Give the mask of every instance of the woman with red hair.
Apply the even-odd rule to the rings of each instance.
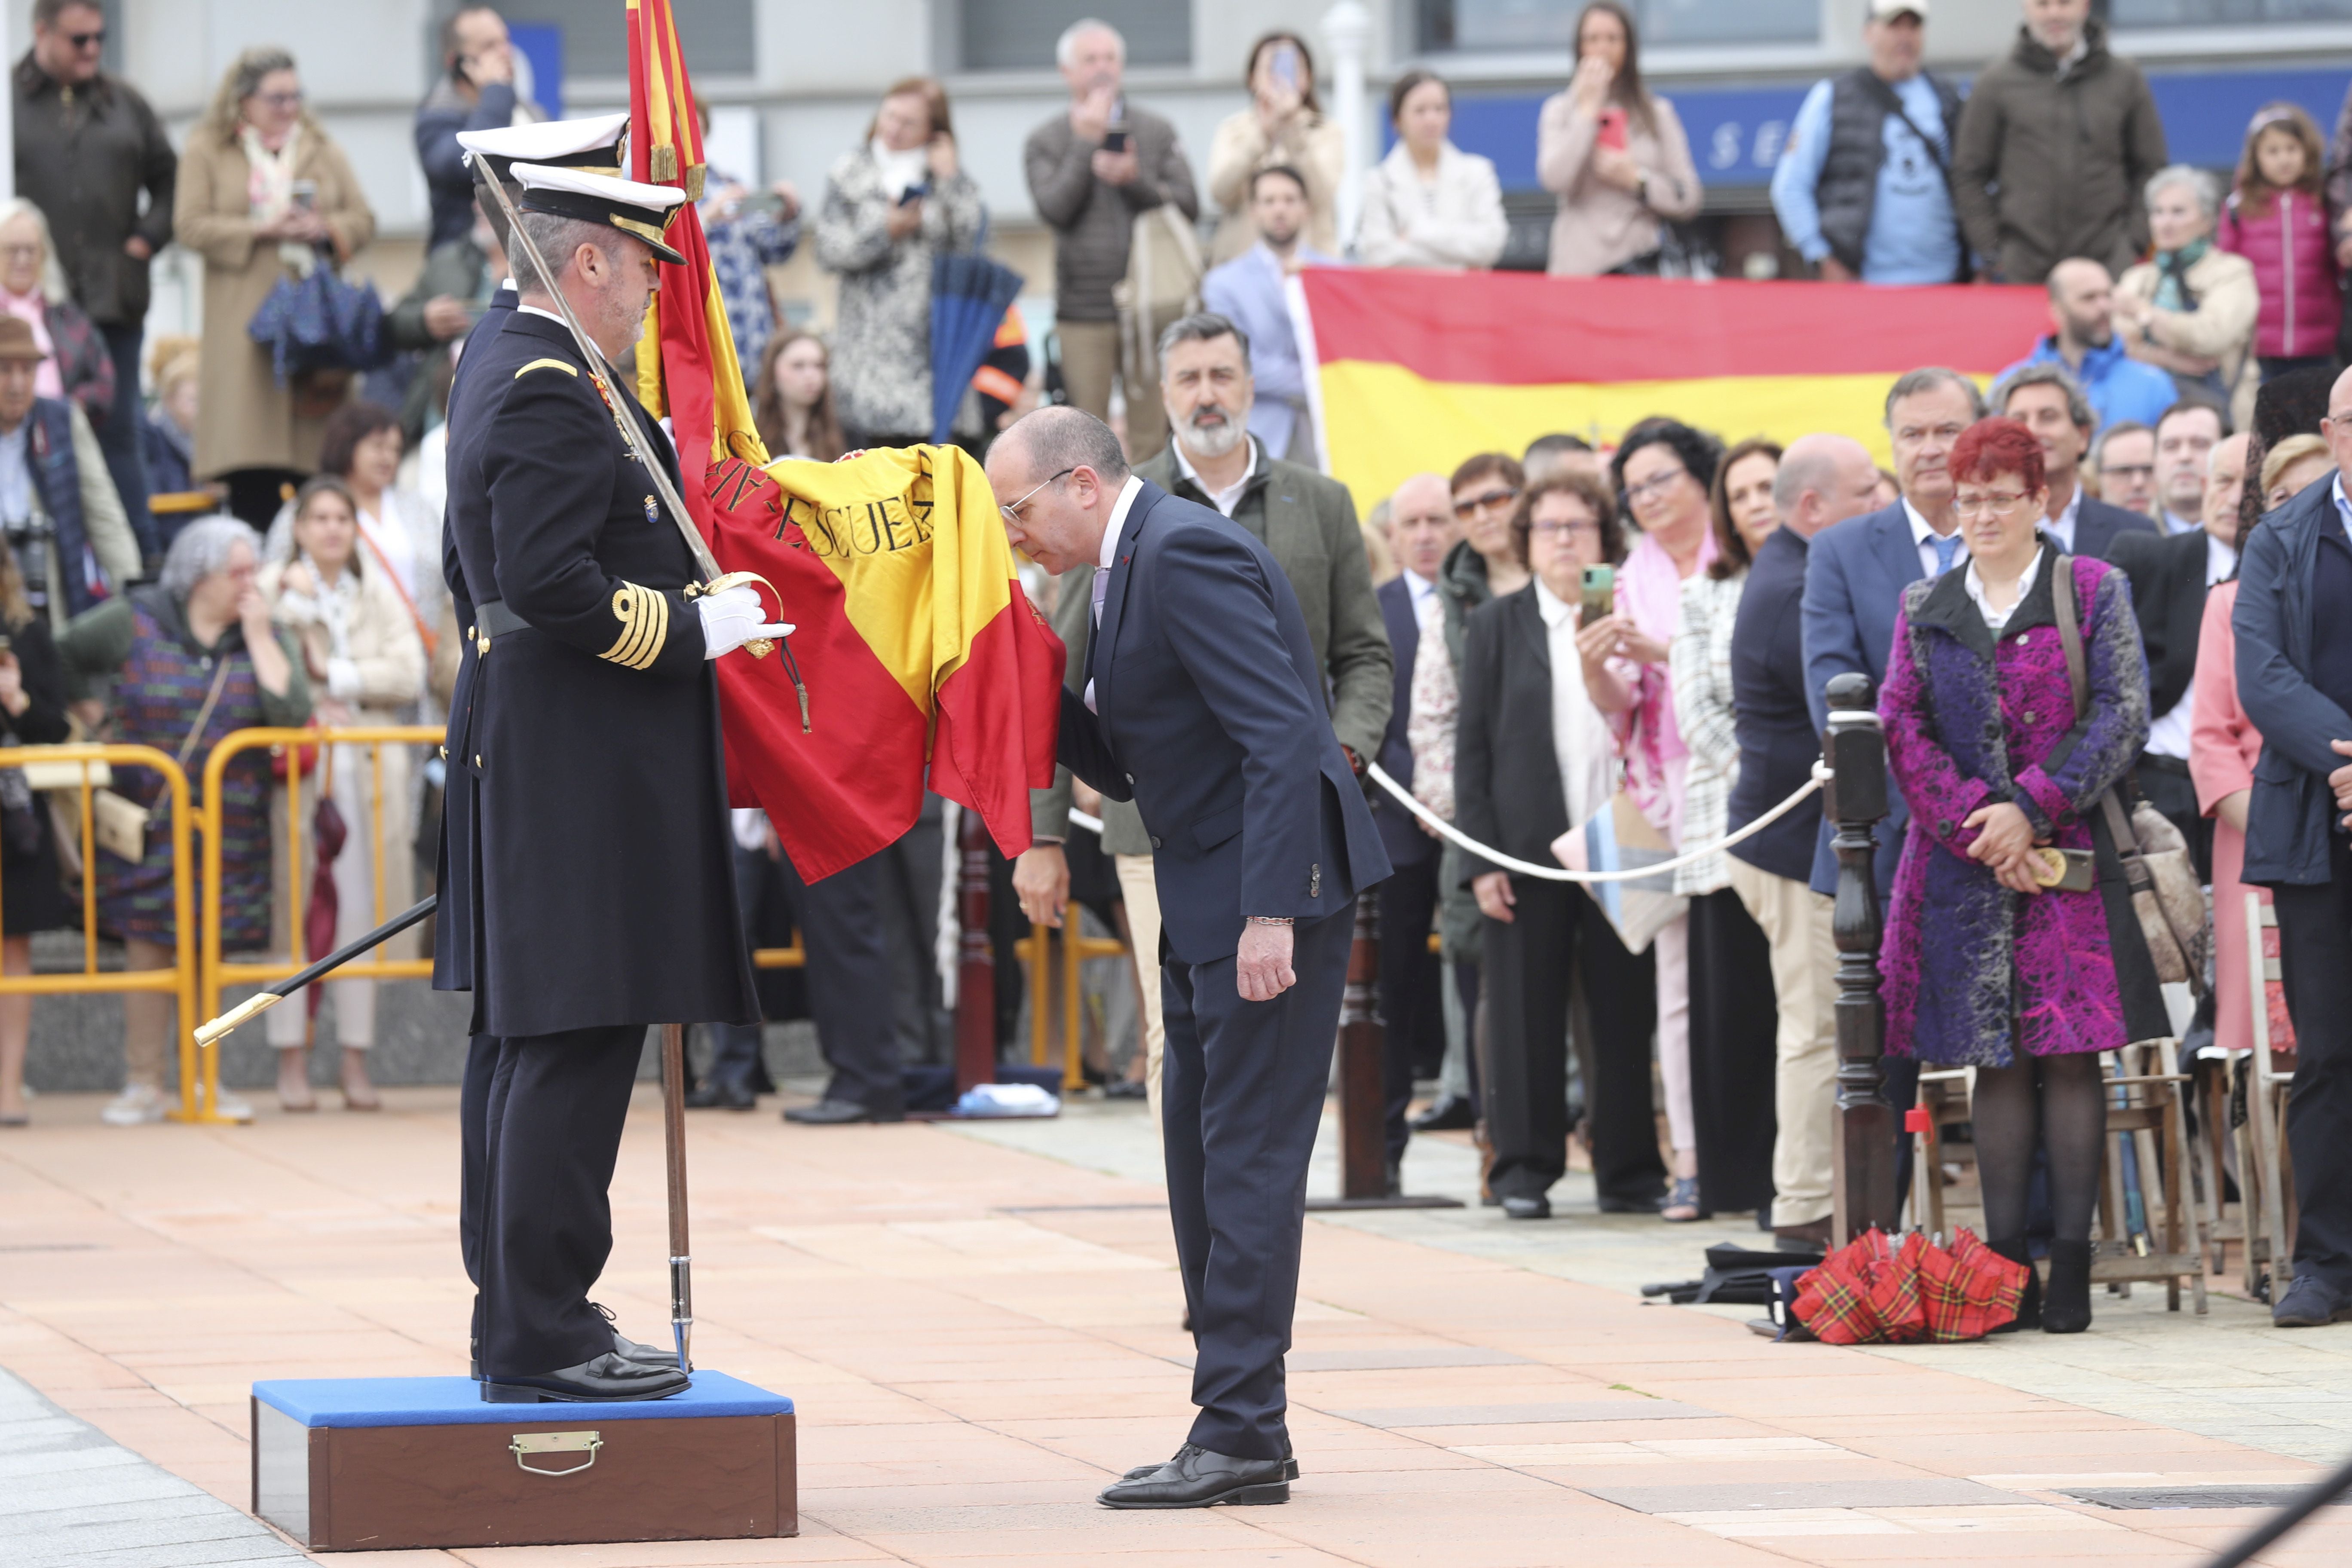
[[[2046,1152],[2054,1227],[2046,1294],[2031,1283],[2016,1325],[2074,1333],[2090,1324],[2090,1234],[2105,1122],[2098,1053],[2170,1031],[2155,977],[2097,803],[2137,757],[2150,726],[2144,660],[2124,578],[2103,562],[2069,557],[2038,525],[2048,501],[2042,451],[2024,424],[1990,417],[1963,432],[1949,458],[1967,563],[1906,589],[1880,703],[1892,769],[1912,812],[1882,952],[1888,1051],[1937,1066],[1977,1068],[1972,1110],[1988,1242],[2003,1256],[2027,1263],[2026,1196],[2037,1144]],[[2080,635],[2087,686],[2077,706],[2056,595],[2065,594]]]

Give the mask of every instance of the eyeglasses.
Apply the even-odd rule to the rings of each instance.
[[[106,29],[102,27],[94,31],[64,35],[65,40],[78,50],[86,50],[101,46],[108,36]]]
[[[1530,536],[1548,539],[1559,535],[1588,535],[1597,537],[1601,534],[1600,524],[1592,521],[1543,521],[1529,523]]]
[[[2008,511],[2030,498],[2025,492],[1990,492],[1971,497],[1964,494],[1956,496],[1954,509],[1958,515],[1993,516]]]
[[[1640,484],[1625,486],[1624,494],[1629,504],[1639,505],[1653,497],[1662,494],[1677,480],[1687,477],[1687,470],[1677,467]]]
[[[1000,505],[999,510],[1008,522],[1017,527],[1025,527],[1025,521],[1020,516],[1020,509],[1041,490],[1075,473],[1075,466],[1062,470],[1034,487],[1013,503]]]
[[[2102,479],[2117,478],[2147,479],[2153,478],[2155,470],[2152,465],[2116,465],[2102,467],[2099,471]]]
[[[1505,489],[1487,492],[1456,501],[1454,507],[1455,517],[1467,520],[1486,510],[1508,505],[1516,500],[1518,493],[1516,489]]]
[[[0,245],[0,260],[12,261],[38,259],[42,254],[42,248],[38,244]]]
[[[290,92],[270,93],[257,93],[253,95],[256,101],[273,108],[299,108],[304,100],[305,94],[299,89]]]

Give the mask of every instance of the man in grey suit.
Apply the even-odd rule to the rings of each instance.
[[[1158,342],[1163,407],[1173,436],[1169,447],[1134,471],[1181,499],[1209,507],[1252,533],[1276,561],[1300,605],[1318,666],[1330,685],[1330,725],[1356,772],[1378,753],[1394,702],[1394,654],[1369,569],[1351,497],[1345,487],[1308,468],[1272,458],[1246,429],[1255,397],[1246,339],[1225,317],[1201,311],[1169,325]],[[1146,997],[1147,1084],[1155,1120],[1159,1116],[1162,1048],[1157,966],[1159,921],[1149,839],[1132,805],[1106,800],[1102,848],[1114,857],[1128,910],[1136,966]],[[1051,791],[1033,792],[1033,830],[1039,841],[1015,864],[1015,891],[1045,898],[1057,911],[1066,898],[1068,874],[1061,846],[1068,832],[1069,775],[1063,771]],[[1075,670],[1089,629],[1082,613],[1091,568],[1081,563],[1063,583],[1055,628],[1070,647]]]

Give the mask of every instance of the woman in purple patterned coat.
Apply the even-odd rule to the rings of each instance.
[[[2027,1192],[2037,1143],[2046,1152],[2055,1230],[2046,1297],[2030,1286],[2016,1325],[2074,1333],[2089,1326],[2090,1229],[2105,1121],[2098,1053],[2170,1031],[2096,801],[2128,770],[2150,724],[2144,658],[2125,579],[2102,562],[2071,557],[2039,528],[2048,500],[2041,447],[2022,423],[1991,417],[1964,431],[1950,456],[1968,563],[1906,589],[1880,706],[1893,769],[1912,813],[1882,952],[1888,1051],[1940,1066],[1978,1068],[1972,1110],[1988,1242],[2006,1258],[2026,1262]],[[2072,595],[2086,663],[2088,706],[2079,722],[2053,592]],[[2087,891],[2063,890],[2056,871],[2081,854],[2092,855],[2096,880]]]

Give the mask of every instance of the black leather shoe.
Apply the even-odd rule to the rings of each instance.
[[[1475,1108],[1465,1096],[1445,1095],[1434,1101],[1425,1112],[1411,1121],[1410,1127],[1414,1131],[1469,1130],[1476,1123]]]
[[[1285,1459],[1248,1459],[1216,1454],[1189,1444],[1176,1457],[1142,1478],[1115,1482],[1098,1496],[1100,1504],[1118,1510],[1202,1508],[1224,1504],[1247,1506],[1286,1503],[1289,1500]]]
[[[1604,1214],[1656,1214],[1664,1205],[1664,1194],[1660,1194],[1645,1197],[1631,1197],[1602,1193],[1597,1199],[1598,1211]]]
[[[2057,1239],[2051,1241],[2048,1251],[2049,1273],[2041,1305],[2041,1327],[2043,1332],[2056,1334],[2079,1333],[2088,1329],[2093,1318],[2090,1273],[2093,1258],[2092,1244],[2087,1240]]]
[[[747,1111],[756,1109],[756,1097],[748,1085],[731,1080],[708,1080],[686,1095],[684,1104],[688,1109],[726,1109],[733,1110]]]
[[[2313,1275],[2295,1278],[2273,1308],[2273,1325],[2280,1327],[2315,1327],[2352,1319],[2352,1301]]]
[[[2003,1258],[2025,1267],[2027,1276],[2017,1313],[2011,1321],[1991,1330],[1994,1335],[2042,1327],[2042,1294],[2040,1279],[2027,1240],[2019,1238],[1987,1241],[1988,1248]]]
[[[1504,1195],[1501,1205],[1507,1217],[1515,1220],[1537,1220],[1551,1218],[1552,1211],[1548,1196],[1540,1194],[1529,1195]]]
[[[487,1403],[529,1404],[545,1402],[618,1402],[658,1399],[682,1392],[690,1385],[688,1377],[675,1367],[648,1365],[629,1360],[616,1352],[608,1352],[573,1367],[525,1376],[486,1380],[481,1385],[481,1399]]]
[[[677,1355],[674,1345],[663,1346],[636,1342],[619,1333],[615,1328],[614,1353],[638,1364],[660,1367],[677,1367]],[[602,1304],[592,1301],[588,1304],[610,1323],[616,1323],[616,1314]]]
[[[1181,1447],[1171,1461],[1150,1463],[1132,1468],[1123,1476],[1122,1480],[1129,1482],[1140,1480],[1150,1477],[1168,1464],[1182,1459],[1189,1451],[1196,1451],[1194,1446],[1188,1443]],[[1283,1463],[1284,1467],[1283,1480],[1289,1481],[1299,1479],[1299,1468],[1289,1443],[1286,1439]]]
[[[850,1101],[825,1100],[815,1105],[785,1109],[781,1114],[787,1122],[807,1125],[843,1125],[881,1121],[865,1106]]]

